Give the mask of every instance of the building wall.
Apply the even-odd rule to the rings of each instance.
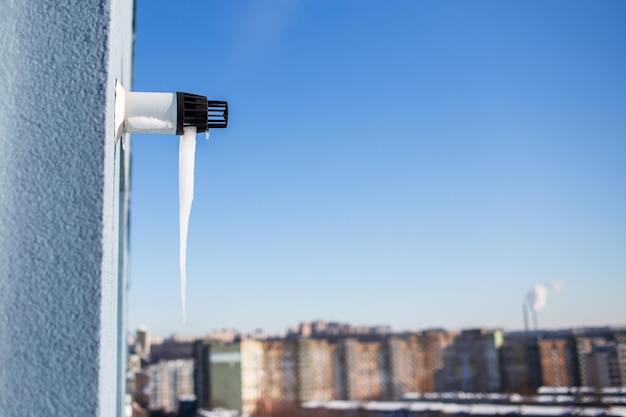
[[[484,329],[475,329],[471,330],[464,330],[446,349],[444,355],[444,367],[438,382],[437,391],[499,392],[501,388],[501,380],[499,350],[502,339],[502,332],[498,330],[492,331]]]
[[[0,409],[3,415],[54,415],[109,416],[120,415],[122,409],[124,349],[123,330],[128,201],[128,154],[114,144],[113,119],[115,80],[119,79],[129,87],[131,80],[133,3],[121,0],[3,1],[0,29],[0,148],[0,362]]]
[[[149,399],[149,408],[153,410],[163,410],[166,412],[174,412],[178,410],[178,398],[181,396],[187,396],[192,395],[194,391],[193,374],[194,364],[192,359],[180,359],[176,360],[162,361],[156,364],[152,365],[148,368],[150,384]]]
[[[210,394],[212,407],[220,407],[238,411],[245,416],[255,415],[263,394],[265,379],[264,347],[262,342],[252,339],[229,343],[218,341],[211,341],[209,364]]]
[[[210,397],[210,383],[209,370],[210,348],[210,344],[208,340],[198,340],[193,343],[194,373],[194,393],[197,399],[197,403],[200,408],[211,408]]]
[[[417,338],[417,343],[413,345],[413,354],[415,366],[416,391],[421,392],[434,392],[436,389],[436,381],[438,374],[440,379],[442,378],[444,363],[444,353],[446,348],[454,339],[457,335],[440,330],[423,331]]]
[[[193,357],[193,342],[178,340],[174,338],[164,340],[160,343],[155,343],[150,345],[150,357],[152,362],[157,362],[161,360],[189,359]]]
[[[298,382],[300,401],[317,400],[328,400],[332,399],[334,389],[332,378],[333,374],[331,350],[327,340],[303,339],[298,340]]]
[[[150,336],[148,330],[145,328],[140,328],[136,331],[135,342],[135,352],[142,356],[146,356],[150,355]]]
[[[588,375],[588,366],[587,355],[593,350],[594,346],[601,346],[606,345],[607,341],[606,337],[577,337],[575,340],[577,360],[580,376],[580,382],[582,386],[593,386],[589,380]]]
[[[521,335],[506,335],[501,350],[501,360],[503,384],[503,391],[506,392],[528,394],[534,393],[542,384],[541,368],[539,357],[539,347],[537,337],[533,334],[528,333]]]
[[[381,342],[362,342],[352,339],[346,341],[345,347],[346,351],[346,370],[347,392],[349,400],[368,400],[381,399],[383,392],[383,379],[388,379],[388,372],[381,347]],[[381,378],[381,371],[384,373],[386,378]]]
[[[415,377],[414,372],[415,368],[413,352],[417,337],[413,336],[408,338],[391,337],[384,344],[386,355],[388,358],[387,363],[388,369],[387,378],[383,378],[384,392],[383,398],[400,400],[406,392],[415,392],[417,388],[415,384]]]
[[[573,339],[551,339],[539,341],[539,346],[543,381],[543,385],[548,386],[561,386],[563,387],[580,385],[576,379],[576,369],[578,366]]]
[[[621,387],[623,383],[621,368],[624,364],[620,364],[620,347],[623,348],[620,344],[612,343],[602,346],[594,346],[591,351],[585,355],[585,364],[586,366],[588,386],[596,388],[615,387]]]
[[[291,403],[296,402],[298,397],[297,372],[297,345],[295,341],[278,340],[263,342],[265,359],[264,360],[265,369],[264,371],[265,379],[262,397],[266,400],[274,403],[279,402],[286,402]]]
[[[242,411],[243,407],[242,394],[242,366],[241,347],[240,343],[227,343],[216,341],[211,343],[209,363],[210,368],[209,372],[210,386],[210,402],[212,407],[219,407],[234,410]]]
[[[262,342],[254,340],[245,340],[241,342],[242,389],[241,393],[242,397],[242,409],[243,415],[248,416],[256,414],[258,404],[262,397],[262,387],[264,380],[264,354]]]
[[[142,409],[148,409],[149,405],[149,391],[150,377],[148,372],[143,370],[135,373],[134,376],[134,382],[131,388],[131,392],[133,393],[133,401],[137,403]]]
[[[622,341],[617,344],[617,361],[621,382],[619,386],[626,387],[626,341]]]

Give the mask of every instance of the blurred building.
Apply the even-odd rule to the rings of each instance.
[[[262,415],[288,414],[294,412],[299,408],[298,395],[298,374],[297,370],[298,364],[298,357],[297,342],[293,340],[277,339],[263,342],[264,354],[264,379],[262,385],[262,399],[259,403],[257,412]]]
[[[435,382],[437,375],[442,375],[444,364],[444,351],[457,335],[441,329],[425,330],[417,336],[416,344],[412,344],[416,379],[415,391],[420,392],[435,392]]]
[[[238,411],[247,417],[256,413],[258,403],[262,400],[264,373],[264,351],[262,342],[255,340],[243,340],[238,342],[227,343],[220,341],[211,341],[209,355],[209,400],[213,408],[224,408]]]
[[[533,394],[543,385],[563,386],[576,384],[584,373],[596,386],[612,386],[622,379],[625,354],[626,339],[618,339],[605,329],[568,329],[564,330],[504,333],[499,330],[473,329],[456,334],[437,329],[415,333],[387,334],[384,327],[339,327],[334,324],[318,321],[301,325],[282,338],[246,339],[229,342],[214,340],[197,341],[193,346],[195,391],[199,406],[203,408],[223,407],[248,415],[294,416],[300,403],[308,401],[346,400],[351,401],[400,400],[410,393],[428,396],[435,391],[446,393],[463,391],[469,400],[481,395],[491,395],[492,400],[499,400],[494,393],[503,392]],[[310,337],[298,337],[299,333],[310,334]]]
[[[196,417],[198,408],[197,403],[197,398],[193,395],[183,395],[178,397],[178,412],[177,417]]]
[[[381,375],[381,382],[383,385],[383,393],[382,397],[385,399],[398,400],[402,398],[405,393],[417,390],[416,367],[416,357],[415,352],[418,341],[417,335],[408,335],[410,336],[398,337],[396,336],[387,338],[382,345],[384,365]]]
[[[176,412],[178,409],[178,397],[193,395],[194,391],[193,380],[194,362],[190,359],[180,359],[176,360],[161,361],[148,367],[148,374],[150,379],[149,402],[149,408],[152,410],[161,410],[165,412]]]
[[[142,367],[142,363],[141,358],[138,356],[140,355],[132,354],[128,356],[128,371],[131,372],[135,372],[140,371]]]
[[[575,339],[572,337],[564,338],[559,338],[539,340],[539,346],[541,369],[543,385],[557,387],[580,386],[580,377],[579,364],[576,347]]]
[[[540,359],[538,337],[534,332],[521,332],[523,333],[505,334],[503,344],[500,349],[502,374],[503,391],[506,392],[526,394],[533,394],[543,383]]]
[[[268,341],[263,344],[264,350],[265,380],[263,394],[263,398],[276,402],[280,401],[295,402],[298,400],[298,387],[297,362],[298,356],[297,343],[293,341],[281,340]]]
[[[163,360],[190,359],[193,357],[193,341],[189,340],[174,337],[164,340],[160,343],[152,343],[150,347],[150,358],[152,363],[156,363]]]
[[[213,331],[209,333],[205,337],[205,339],[220,340],[226,342],[232,342],[241,337],[241,333],[234,329],[222,329],[217,331]]]
[[[597,345],[593,346],[590,352],[586,353],[585,358],[585,364],[587,380],[587,386],[596,388],[613,387],[622,387],[626,386],[626,343],[609,343],[604,345]]]
[[[312,327],[311,323],[305,322],[299,324],[299,335],[303,337],[310,337],[312,333]]]
[[[383,386],[382,382],[383,362],[381,342],[361,342],[354,338],[350,338],[342,341],[333,348],[333,372],[336,377],[334,383],[334,398],[352,400],[380,399],[383,394]]]
[[[350,327],[348,324],[335,322],[329,322],[326,326],[326,334],[330,336],[334,335],[338,335],[349,334]]]
[[[587,337],[581,336],[583,337],[576,337],[575,340],[578,371],[578,376],[580,381],[580,385],[585,386],[590,386],[588,375],[588,368],[587,357],[592,351],[595,346],[603,346],[607,344],[608,340],[606,336]]]
[[[416,391],[416,353],[418,339],[416,335],[403,335],[386,337],[376,340],[359,340],[353,337],[342,340],[330,346],[332,358],[333,382],[333,398],[349,400],[400,399],[406,392]]]
[[[331,355],[331,349],[327,340],[323,339],[314,339],[302,338],[297,340],[298,352],[298,375],[299,401],[318,400],[329,400],[333,398],[333,373]]]
[[[621,387],[626,387],[626,339],[625,339],[617,344],[617,359],[621,377]]]
[[[319,320],[311,322],[301,322],[297,328],[293,327],[288,330],[287,337],[292,338],[304,337],[305,338],[320,338],[336,336],[380,335],[387,335],[392,334],[391,327],[387,325],[367,326],[353,326],[347,323],[329,322]]]
[[[194,372],[193,376],[194,380],[194,391],[197,401],[198,407],[209,409],[213,406],[211,405],[210,386],[210,379],[209,372],[210,368],[209,364],[211,347],[210,340],[204,339],[194,341],[192,347],[192,351],[194,362]]]
[[[150,377],[148,371],[139,371],[135,373],[133,390],[132,390],[134,402],[142,409],[147,410],[149,407]]]
[[[462,331],[452,344],[447,346],[444,353],[444,367],[440,373],[441,378],[438,378],[436,387],[437,391],[491,392],[501,392],[501,378],[499,354],[499,350],[503,340],[503,332],[499,330],[473,329]]]
[[[146,327],[141,327],[136,331],[135,342],[135,353],[143,357],[150,355],[150,336],[148,331]]]

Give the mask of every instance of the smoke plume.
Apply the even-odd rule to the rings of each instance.
[[[562,290],[565,282],[561,279],[561,280],[552,281],[547,285],[537,284],[527,293],[526,300],[528,304],[534,311],[538,311],[545,307],[548,301],[548,293],[551,291],[559,293]]]
[[[562,290],[564,285],[564,281],[563,279],[559,279],[559,280],[552,281],[549,285],[552,290],[557,293],[561,291]]]
[[[526,297],[527,302],[531,307],[534,311],[538,311],[542,309],[547,304],[548,296],[548,289],[545,285],[537,284],[529,291]]]

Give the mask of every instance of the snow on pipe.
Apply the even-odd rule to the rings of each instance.
[[[175,93],[157,93],[127,92],[118,81],[116,88],[115,113],[115,126],[116,142],[125,133],[175,134],[180,136],[179,159],[179,204],[180,226],[180,268],[182,315],[183,322],[185,322],[186,286],[186,251],[189,220],[193,197],[196,133],[206,132],[208,138],[209,128],[226,128],[228,120],[228,104],[224,101],[212,101],[203,96],[179,92]]]

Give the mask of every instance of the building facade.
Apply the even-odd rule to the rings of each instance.
[[[626,354],[626,343],[607,343],[607,344],[593,346],[590,352],[585,355],[585,362],[587,385],[594,388],[623,387],[626,386],[626,375],[624,373]]]
[[[318,400],[328,400],[333,399],[333,383],[332,379],[333,373],[331,354],[331,348],[328,341],[324,339],[314,339],[302,338],[297,340],[298,357],[297,378],[299,390],[299,401]]]
[[[576,350],[576,345],[573,338],[554,338],[554,339],[539,340],[539,346],[541,369],[543,385],[548,386],[557,387],[580,386],[580,380],[579,363]]]
[[[299,408],[298,396],[299,398],[298,374],[297,370],[298,364],[298,360],[297,342],[293,340],[278,339],[280,340],[263,341],[264,355],[264,378],[262,382],[262,395],[258,405],[257,414],[262,415],[293,415]]]
[[[150,356],[150,349],[151,345],[150,336],[148,331],[145,327],[141,327],[136,331],[135,340],[135,353],[143,357]]]
[[[69,0],[61,3],[51,0],[33,0],[26,2],[3,2],[0,29],[0,96],[4,100],[0,110],[0,327],[0,408],[3,415],[46,415],[121,416],[124,408],[126,352],[125,316],[130,148],[124,149],[115,141],[114,124],[115,85],[118,80],[131,88],[133,36],[133,2],[118,0]]]
[[[503,332],[498,330],[474,329],[462,331],[458,337],[447,347],[444,353],[444,367],[441,373],[441,377],[438,381],[437,391],[492,392],[500,392],[501,386],[501,378],[499,349],[502,344]]]
[[[238,411],[246,416],[255,415],[259,403],[262,399],[265,367],[263,343],[256,340],[243,340],[230,343],[219,341],[211,341],[209,357],[209,402],[212,407],[224,408]]]
[[[282,340],[275,340],[271,341],[263,342],[264,351],[265,379],[263,393],[263,398],[273,402],[283,402],[292,403],[297,402],[298,398],[297,345],[296,341]]]
[[[519,334],[510,334],[505,335],[503,344],[500,350],[501,359],[503,391],[511,393],[532,394],[543,384],[543,380],[541,372],[538,337],[534,332],[526,332]]]
[[[148,374],[150,383],[149,394],[149,408],[152,410],[162,410],[167,413],[176,412],[178,409],[178,397],[191,396],[194,394],[193,376],[194,366],[193,360],[187,359],[161,361],[148,367]]]
[[[435,392],[436,388],[436,381],[443,379],[444,357],[444,353],[446,349],[452,342],[456,338],[456,334],[450,333],[443,330],[426,330],[417,335],[416,343],[412,345],[415,364],[415,377],[416,379],[415,392]]]
[[[349,400],[373,400],[382,398],[384,385],[383,379],[387,377],[382,349],[381,342],[360,342],[352,337],[341,342],[336,351],[339,358],[335,363],[340,366],[340,373],[342,376],[342,385],[339,391]]]

